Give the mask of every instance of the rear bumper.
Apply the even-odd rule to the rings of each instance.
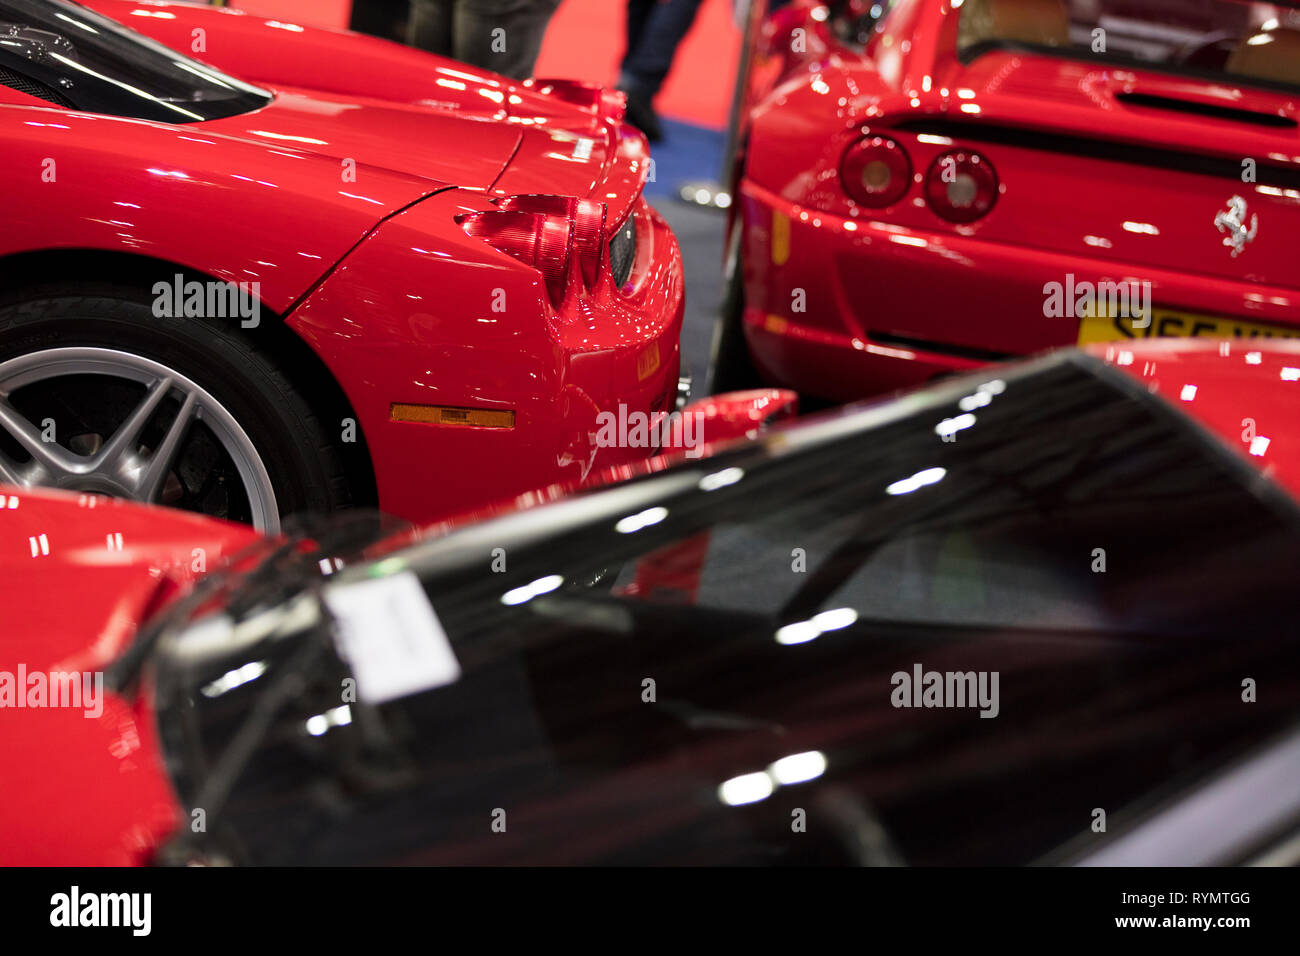
[[[597,469],[638,460],[653,452],[653,447],[606,445],[598,441],[601,413],[673,411],[677,395],[684,300],[681,252],[665,221],[639,200],[638,254],[630,289],[557,313],[551,306],[539,276],[445,225],[478,198],[451,191],[434,196],[386,222],[294,312],[288,321],[326,363],[354,407],[375,470],[381,510],[415,521],[437,520],[555,482],[580,481]],[[491,427],[397,420],[394,405],[509,412],[511,424]]]
[[[1150,281],[1154,306],[1285,326],[1300,326],[1300,297],[1292,290],[1154,269],[1097,258],[1061,254],[946,232],[933,232],[862,218],[852,221],[799,206],[747,181],[740,190],[746,301],[745,332],[754,361],[769,382],[828,399],[849,400],[913,385],[999,359],[1077,343],[1079,319],[1045,316],[1045,285],[1074,276],[1076,281],[1105,282]],[[1163,331],[1158,321],[1147,334]]]

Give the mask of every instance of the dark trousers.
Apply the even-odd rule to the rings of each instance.
[[[407,40],[413,46],[517,79],[531,77],[547,26],[561,0],[412,0]]]
[[[693,23],[703,0],[627,0],[627,49],[621,65],[619,87],[636,94],[648,102],[658,93],[670,69],[679,44]]]

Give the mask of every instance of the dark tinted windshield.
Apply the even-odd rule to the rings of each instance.
[[[269,94],[186,57],[77,4],[55,0],[0,0],[0,83],[68,108],[134,118],[186,123],[229,116],[255,109],[269,101]],[[154,16],[171,15],[158,10]]]
[[[968,0],[961,6],[958,45],[964,57],[1001,46],[1041,48],[1085,58],[1264,84],[1300,88],[1300,13],[1288,5],[1237,0]]]
[[[253,858],[268,862],[766,863],[799,862],[1028,863],[1091,831],[1100,807],[1116,831],[1134,806],[1207,770],[1288,724],[1300,709],[1300,658],[1296,653],[1300,544],[1291,505],[1163,405],[1082,359],[969,377],[936,399],[915,399],[768,438],[765,449],[749,447],[561,506],[464,531],[369,568],[366,576],[417,573],[460,664],[455,681],[378,707],[339,707],[340,664],[321,628],[300,642],[278,640],[199,662],[163,666],[164,731],[190,777],[181,788],[193,800],[253,706],[277,690],[261,676],[213,694],[251,662],[281,681],[294,654],[309,662],[302,696],[280,703],[276,723],[240,778],[223,819]],[[329,794],[369,781],[367,766],[385,768],[384,786],[338,810]],[[513,839],[489,828],[496,807],[524,826]]]

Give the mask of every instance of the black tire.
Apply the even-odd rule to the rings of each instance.
[[[724,297],[718,321],[715,325],[705,395],[715,395],[724,392],[761,387],[764,383],[750,356],[743,329],[744,297],[743,265],[740,249],[740,222],[733,223],[727,259],[727,273]]]
[[[301,394],[256,338],[274,333],[268,324],[278,320],[264,316],[258,329],[242,330],[238,319],[167,318],[154,316],[153,297],[139,290],[102,283],[59,283],[10,295],[0,303],[0,363],[40,351],[61,348],[100,348],[135,355],[170,368],[210,393],[236,421],[254,447],[272,487],[279,516],[302,512],[326,513],[349,506],[354,498],[341,456],[342,422],[322,422],[314,412],[311,396]],[[215,516],[245,521],[237,514]],[[190,507],[198,512],[213,513],[204,507]]]

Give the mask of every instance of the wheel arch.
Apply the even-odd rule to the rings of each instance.
[[[224,281],[206,273],[162,258],[108,250],[86,249],[51,249],[0,256],[0,305],[13,304],[56,285],[97,287],[110,286],[153,300],[152,288],[161,276],[181,275],[185,281],[214,282]],[[280,370],[302,394],[324,399],[321,422],[351,420],[356,423],[357,442],[338,448],[350,483],[354,506],[375,507],[379,503],[372,457],[360,419],[340,384],[316,352],[284,321],[284,317],[261,302],[259,315],[263,320],[257,330],[256,345],[268,354]],[[249,339],[249,330],[236,328],[237,333]]]

